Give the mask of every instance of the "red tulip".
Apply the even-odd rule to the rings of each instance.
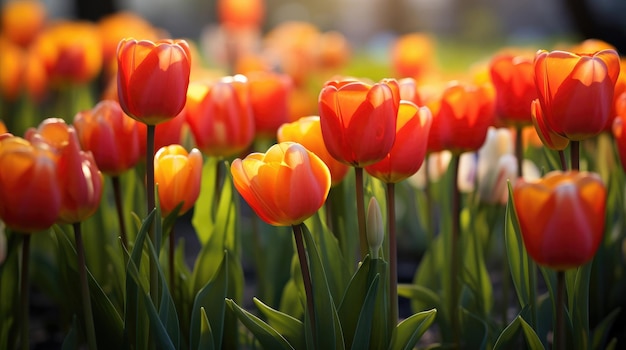
[[[253,141],[255,130],[254,120],[251,106],[247,80],[244,76],[238,75],[237,76],[224,78],[217,82],[210,84],[193,83],[189,87],[186,117],[197,146],[205,155],[225,157],[236,155],[248,148]]]
[[[390,151],[395,139],[396,121],[400,102],[399,87],[396,80],[384,80],[372,85],[357,81],[328,82],[321,91],[319,98],[319,110],[323,139],[330,154],[336,159],[346,164],[358,167],[364,167],[383,159]]]
[[[235,187],[259,217],[269,224],[277,226],[287,226],[299,224],[317,212],[325,202],[330,188],[331,180],[329,169],[320,158],[299,144],[290,142],[284,142],[273,146],[265,153],[253,153],[242,159],[235,159],[231,166],[231,171]]]
[[[532,101],[531,106],[531,115],[532,121],[534,125],[536,133],[542,141],[543,145],[550,149],[555,150],[563,150],[567,147],[569,143],[568,139],[556,133],[548,127],[546,121],[539,103],[539,99]]]
[[[593,258],[603,238],[605,219],[606,189],[602,181],[596,174],[573,171],[569,172],[554,171],[534,182],[519,181],[514,187],[513,200],[517,214],[524,243],[529,254],[538,264],[558,270],[564,270],[581,266]]]
[[[99,168],[103,173],[114,176],[119,175],[136,165],[140,159],[139,130],[138,123],[124,114],[118,102],[111,100],[105,100],[98,103],[93,109],[81,112],[75,116],[73,124],[76,130],[83,149],[91,151]]]
[[[537,53],[534,61],[535,79],[540,105],[547,127],[556,133],[573,141],[579,141],[594,136],[603,131],[608,121],[612,117],[610,113],[612,109],[614,89],[620,70],[619,56],[615,50],[605,50],[592,54],[584,54],[578,55],[570,52],[560,51],[547,52],[542,50]]]
[[[46,145],[40,142],[32,143],[24,139],[5,133],[0,136],[0,169],[4,169],[0,173],[0,217],[7,227],[23,233],[30,233],[48,228],[56,222],[60,211],[61,197],[57,180],[57,171],[55,156],[51,153]]]
[[[420,108],[411,102],[402,100],[400,105],[397,122],[395,142],[388,155],[382,160],[366,167],[365,170],[371,175],[387,183],[397,183],[416,173],[422,165],[426,154],[426,149],[428,141],[428,135],[432,120],[432,116],[429,109],[425,107]]]
[[[619,96],[616,102],[616,108],[617,116],[614,118],[612,126],[612,131],[620,158],[622,166],[626,172],[626,124],[625,126],[626,118],[626,91]]]
[[[488,128],[494,124],[493,103],[492,96],[488,89],[480,85],[463,84],[458,82],[452,82],[444,91],[437,104],[432,107],[433,120],[429,136],[428,151],[435,152],[448,150],[458,154],[465,152],[478,150],[485,141]]]
[[[530,105],[533,100],[537,98],[537,91],[535,86],[533,61],[531,57],[507,54],[503,54],[494,58],[490,64],[490,75],[496,92],[495,105],[496,118],[507,124],[520,125],[527,125],[531,123],[531,116]]]
[[[145,40],[123,39],[119,44],[117,53],[118,65],[118,73],[117,77],[119,100],[122,107],[126,114],[146,124],[154,125],[171,119],[178,115],[184,107],[189,80],[191,59],[189,46],[185,40],[165,40],[154,42]]]

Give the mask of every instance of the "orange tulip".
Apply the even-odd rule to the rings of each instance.
[[[573,141],[579,141],[594,136],[603,131],[609,119],[612,108],[614,89],[620,71],[619,56],[615,50],[605,50],[592,54],[584,54],[578,55],[570,52],[560,51],[549,52],[541,50],[537,53],[534,61],[535,79],[540,104],[547,127],[556,133]]]
[[[57,220],[61,204],[61,197],[57,181],[55,156],[49,152],[45,144],[38,142],[32,143],[24,139],[8,134],[1,134],[0,139],[0,189],[0,217],[7,227],[23,233],[30,233],[48,228]]]
[[[47,12],[43,2],[36,0],[23,0],[21,1],[9,1],[4,3],[0,12],[0,31],[12,42],[22,47],[26,47],[30,45],[36,37],[44,28],[47,16]]]
[[[428,141],[428,135],[432,120],[432,116],[430,110],[426,107],[419,108],[411,102],[402,100],[399,109],[396,130],[396,136],[394,144],[388,155],[382,160],[366,167],[365,170],[371,175],[387,183],[396,183],[401,181],[416,173],[422,165],[426,154],[426,149]]]
[[[218,0],[217,7],[218,16],[222,24],[228,27],[239,28],[259,28],[262,22],[265,14],[265,5],[263,0]]]
[[[398,38],[392,47],[391,54],[392,65],[396,73],[400,77],[411,77],[420,80],[433,68],[433,58],[434,46],[432,38],[429,35],[421,33],[409,33]]]
[[[248,148],[253,141],[255,129],[248,87],[247,79],[241,75],[226,77],[217,82],[211,84],[199,83],[192,83],[189,88],[186,108],[187,110],[186,117],[197,146],[204,154],[212,156],[227,157],[236,155]]]
[[[100,170],[107,175],[117,176],[135,166],[141,157],[139,141],[139,123],[125,115],[117,101],[105,100],[98,103],[93,109],[80,112],[75,116],[73,124],[76,130],[83,149],[91,151]]]
[[[529,125],[531,122],[531,115],[530,106],[532,101],[537,98],[537,92],[534,79],[533,61],[531,57],[508,54],[503,54],[495,57],[490,63],[490,75],[496,92],[495,105],[495,109],[496,117],[505,124],[511,125]]]
[[[82,151],[76,132],[73,126],[66,124],[62,119],[54,118],[48,118],[41,123],[37,129],[32,128],[27,131],[26,138],[32,142],[46,142],[56,155],[58,184],[61,196],[61,207],[58,221],[71,224],[83,221],[95,213],[99,206],[102,193],[103,178],[91,153]]]
[[[298,143],[284,142],[270,147],[266,153],[253,153],[242,159],[235,159],[231,166],[231,171],[235,187],[260,218],[271,225],[280,226],[286,226],[299,224],[317,212],[325,202],[330,188],[331,178],[328,168],[320,158]]]
[[[257,135],[274,137],[278,128],[284,123],[289,122],[289,97],[292,87],[292,83],[289,77],[284,74],[270,72],[258,71],[247,74],[250,94],[250,101],[252,108]]]
[[[569,143],[569,139],[566,138],[557,134],[547,126],[547,124],[541,108],[538,99],[532,101],[531,106],[531,115],[532,121],[534,125],[536,133],[539,137],[544,146],[550,149],[555,150],[563,150],[567,147]]]
[[[396,80],[385,80],[372,85],[357,81],[328,81],[321,91],[319,98],[319,110],[323,139],[330,154],[336,159],[346,164],[359,167],[364,167],[383,159],[390,151],[395,139],[396,122],[400,100],[399,87]]]
[[[488,128],[494,124],[493,101],[492,96],[488,89],[481,85],[464,84],[457,82],[453,82],[445,88],[441,97],[432,109],[433,115],[433,120],[429,136],[428,151],[435,152],[448,150],[458,154],[465,152],[478,150],[485,141]]]
[[[319,116],[311,116],[307,117],[303,117],[296,121],[291,123],[283,124],[279,129],[277,133],[277,138],[278,142],[294,142],[299,143],[322,159],[329,169],[331,176],[331,185],[333,186],[341,182],[345,177],[349,171],[349,167],[333,158],[327,150],[323,140]]]
[[[153,42],[147,40],[123,39],[119,44],[117,53],[118,65],[118,91],[120,104],[127,115],[146,124],[154,125],[176,117],[181,111],[185,104],[190,72],[190,52],[188,44],[183,40],[165,40]]]
[[[2,120],[0,120],[0,135],[8,132],[7,128],[6,127],[6,126]]]
[[[514,187],[513,200],[517,214],[524,243],[529,254],[537,263],[560,271],[581,266],[593,258],[602,240],[605,222],[606,188],[597,174],[573,171],[569,172],[555,171],[534,182],[519,181]]]
[[[0,50],[2,53],[0,56],[0,65],[3,71],[0,75],[0,97],[12,102],[17,99],[21,93],[23,76],[22,77],[23,67],[23,62],[26,55],[20,47],[1,37],[0,38]]]
[[[194,204],[199,197],[202,171],[202,155],[199,150],[194,148],[189,153],[180,145],[176,144],[160,148],[154,156],[155,181],[158,185],[158,193],[163,217],[169,215],[176,207],[182,203],[182,206],[178,214],[181,215],[188,211]]]
[[[52,84],[61,85],[70,84],[83,84],[92,81],[100,72],[102,68],[102,57],[100,37],[96,26],[89,22],[71,21],[61,21],[47,28],[38,38],[33,49],[42,60],[45,68]]]

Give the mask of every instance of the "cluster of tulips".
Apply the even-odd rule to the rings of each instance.
[[[470,80],[433,80],[432,38],[414,33],[398,40],[390,56],[395,75],[376,81],[339,74],[349,55],[344,37],[337,33],[321,33],[310,25],[291,23],[267,36],[262,55],[248,43],[259,34],[264,9],[260,1],[218,1],[226,72],[204,69],[200,52],[191,40],[162,38],[167,35],[128,13],[94,23],[57,23],[44,29],[41,2],[9,2],[2,19],[0,155],[0,290],[0,347],[29,349],[31,334],[29,303],[30,277],[59,305],[64,347],[127,348],[411,349],[416,345],[476,349],[542,348],[595,349],[619,346],[618,336],[624,329],[620,306],[624,306],[624,198],[626,159],[626,71],[612,45],[594,39],[552,51],[503,50],[494,54]],[[409,230],[423,236],[427,243],[412,283],[398,284],[398,249]],[[176,223],[189,212],[199,251],[191,267]],[[258,299],[245,300],[244,264],[253,261]],[[399,298],[410,299],[411,314],[401,315]],[[40,110],[55,111],[60,117],[40,119]],[[102,92],[94,101],[92,90],[97,84]],[[267,68],[280,65],[282,74]]]

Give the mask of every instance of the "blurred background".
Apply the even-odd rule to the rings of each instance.
[[[266,0],[266,16],[262,27],[267,30],[285,21],[291,20],[308,21],[323,30],[337,30],[343,33],[354,47],[362,47],[390,36],[416,31],[425,31],[439,36],[459,38],[466,41],[484,42],[495,41],[512,45],[546,38],[561,37],[572,37],[576,39],[597,38],[610,42],[622,52],[626,49],[626,21],[623,16],[626,11],[626,1],[618,0],[399,0]],[[51,17],[97,19],[119,10],[133,11],[177,37],[196,38],[207,26],[216,23],[216,0],[104,0],[94,1],[72,0],[44,0]]]

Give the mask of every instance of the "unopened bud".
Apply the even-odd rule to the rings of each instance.
[[[379,205],[375,197],[372,197],[369,202],[368,207],[366,229],[368,243],[370,251],[372,258],[377,259],[379,251],[382,245],[384,237],[384,227],[383,223],[381,210]]]

